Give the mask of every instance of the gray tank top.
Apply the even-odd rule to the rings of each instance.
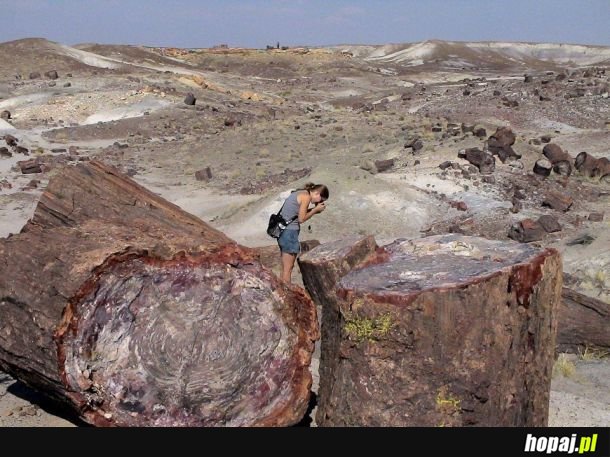
[[[300,204],[297,199],[298,194],[306,191],[300,190],[294,191],[288,196],[280,213],[284,218],[287,222],[293,218],[296,219],[288,225],[286,229],[289,230],[300,230],[300,224],[298,221],[298,217],[295,218],[298,214]]]

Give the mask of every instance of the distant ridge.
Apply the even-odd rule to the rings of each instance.
[[[346,52],[371,62],[392,63],[404,66],[418,66],[432,63],[450,68],[514,67],[517,63],[529,67],[548,67],[549,63],[561,66],[574,66],[610,65],[610,47],[589,45],[515,42],[467,42],[428,40],[422,42],[412,43],[376,45],[355,45],[333,46],[332,48]]]
[[[524,72],[532,70],[557,70],[591,66],[610,66],[610,46],[568,44],[488,41],[473,42],[428,40],[415,43],[394,43],[379,45],[353,45],[319,46],[310,48],[344,53],[373,65],[449,71],[462,70],[509,70],[515,72]],[[80,68],[91,71],[120,69],[127,65],[145,66],[154,61],[160,65],[182,65],[187,68],[188,63],[176,58],[166,57],[144,46],[124,45],[109,45],[90,43],[69,46],[37,37],[0,43],[0,60],[12,63],[14,70],[24,75],[39,69],[32,66],[31,62],[44,62],[47,68],[65,72]]]

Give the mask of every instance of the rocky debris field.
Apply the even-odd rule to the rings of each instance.
[[[140,183],[249,247],[273,244],[264,232],[269,214],[277,210],[289,191],[309,181],[324,183],[331,189],[327,212],[304,225],[302,240],[325,242],[356,234],[373,234],[379,242],[452,232],[554,247],[562,253],[567,285],[604,302],[610,301],[610,114],[608,49],[596,48],[586,65],[560,58],[510,60],[477,56],[453,43],[451,53],[440,54],[443,44],[431,43],[425,59],[398,60],[395,53],[372,47],[273,49],[179,49],[96,45],[69,47],[38,38],[0,44],[0,56],[5,64],[0,70],[0,237],[18,232],[30,216],[47,181],[59,168],[95,158],[114,165]],[[564,359],[575,368],[557,372],[552,383],[550,425],[601,426],[610,424],[610,395],[601,373],[610,373],[610,364],[602,351]],[[0,425],[72,425],[17,382],[0,373]]]

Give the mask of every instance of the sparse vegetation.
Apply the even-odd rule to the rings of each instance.
[[[591,346],[585,346],[584,348],[578,347],[578,355],[581,360],[586,361],[592,361],[601,360],[610,357],[610,351],[605,349]]]
[[[460,399],[449,392],[446,386],[442,386],[437,393],[435,400],[436,404],[436,409],[443,413],[447,415],[452,415],[459,412],[461,403]],[[438,426],[445,426],[444,422]]]
[[[359,317],[354,315],[346,319],[344,330],[352,340],[359,342],[366,341],[373,341],[388,334],[392,327],[392,317],[388,314],[387,314],[373,318]]]
[[[570,358],[568,354],[562,353],[558,356],[553,367],[553,376],[559,375],[568,378],[574,377],[576,370],[575,364]]]

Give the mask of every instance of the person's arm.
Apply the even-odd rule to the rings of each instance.
[[[314,215],[324,210],[325,208],[325,203],[323,202],[319,203],[311,209],[308,208],[311,202],[311,197],[309,193],[303,193],[297,196],[297,201],[299,202],[299,206],[298,219],[299,223],[303,223],[309,219]]]

